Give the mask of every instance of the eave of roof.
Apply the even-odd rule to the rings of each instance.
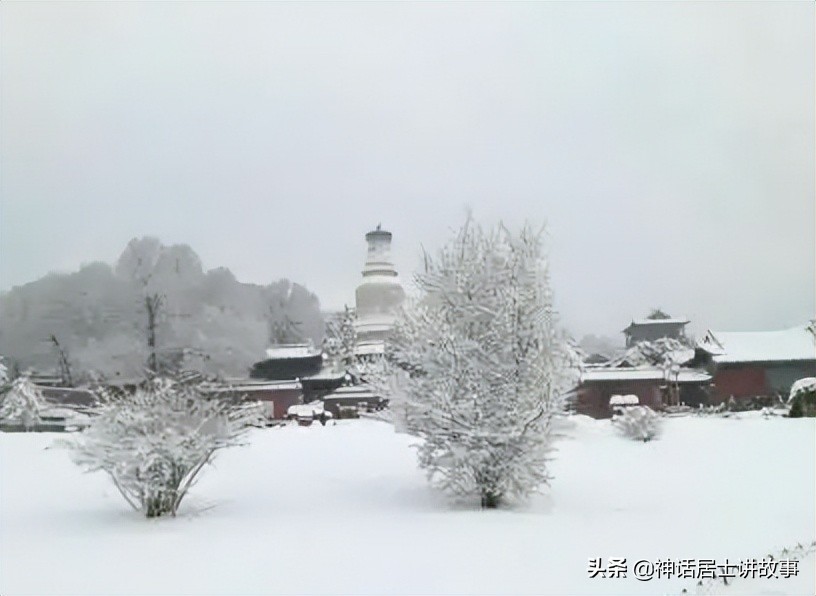
[[[672,318],[670,319],[641,319],[633,320],[628,327],[622,331],[625,333],[637,327],[671,325],[687,325],[690,321],[685,318]]]

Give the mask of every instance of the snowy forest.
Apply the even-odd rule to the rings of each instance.
[[[184,358],[184,365],[213,374],[244,376],[250,364],[260,358],[270,341],[321,341],[324,326],[318,298],[302,285],[283,279],[264,286],[239,282],[227,268],[204,269],[200,257],[187,245],[164,246],[157,238],[145,237],[131,240],[113,266],[99,262],[88,264],[71,274],[53,273],[26,285],[16,287],[0,296],[0,349],[10,366],[47,372],[58,372],[61,349],[76,377],[93,373],[110,378],[139,376],[143,371],[148,353],[146,340],[148,321],[145,298],[153,295],[161,298],[156,325],[156,345],[159,353],[169,358]]]

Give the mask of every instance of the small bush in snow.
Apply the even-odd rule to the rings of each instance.
[[[182,383],[160,378],[154,379],[131,395],[105,396],[86,430],[76,439],[66,443],[73,450],[74,462],[90,471],[105,471],[127,502],[147,517],[175,514],[181,502],[203,467],[211,461],[218,450],[240,444],[244,435],[254,426],[261,426],[264,421],[262,409],[258,404],[243,402],[240,397],[207,394],[199,385]]]
[[[3,386],[0,398],[0,422],[21,426],[27,430],[32,429],[42,421],[41,413],[45,406],[44,398],[39,390],[28,377],[22,376]]]
[[[790,407],[789,417],[793,418],[802,417],[816,417],[816,378],[806,378],[798,381],[792,386],[789,399]]]
[[[654,438],[659,434],[661,422],[660,416],[647,406],[634,406],[623,408],[621,414],[615,416],[612,421],[618,430],[625,436],[634,440],[646,442]]]
[[[715,406],[713,405],[707,405],[699,404],[695,414],[702,416],[713,416],[728,415],[726,404],[727,403],[723,402]]]
[[[811,392],[807,393],[802,393],[798,395],[793,399],[789,413],[789,417],[793,418],[804,417],[816,417],[816,392]]]

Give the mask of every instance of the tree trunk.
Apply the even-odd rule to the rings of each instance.
[[[501,496],[490,491],[482,491],[481,498],[481,507],[484,509],[493,509],[497,508],[501,500]]]

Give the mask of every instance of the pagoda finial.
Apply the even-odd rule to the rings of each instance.
[[[376,227],[376,231],[380,231],[381,229],[381,223],[378,223]]]

